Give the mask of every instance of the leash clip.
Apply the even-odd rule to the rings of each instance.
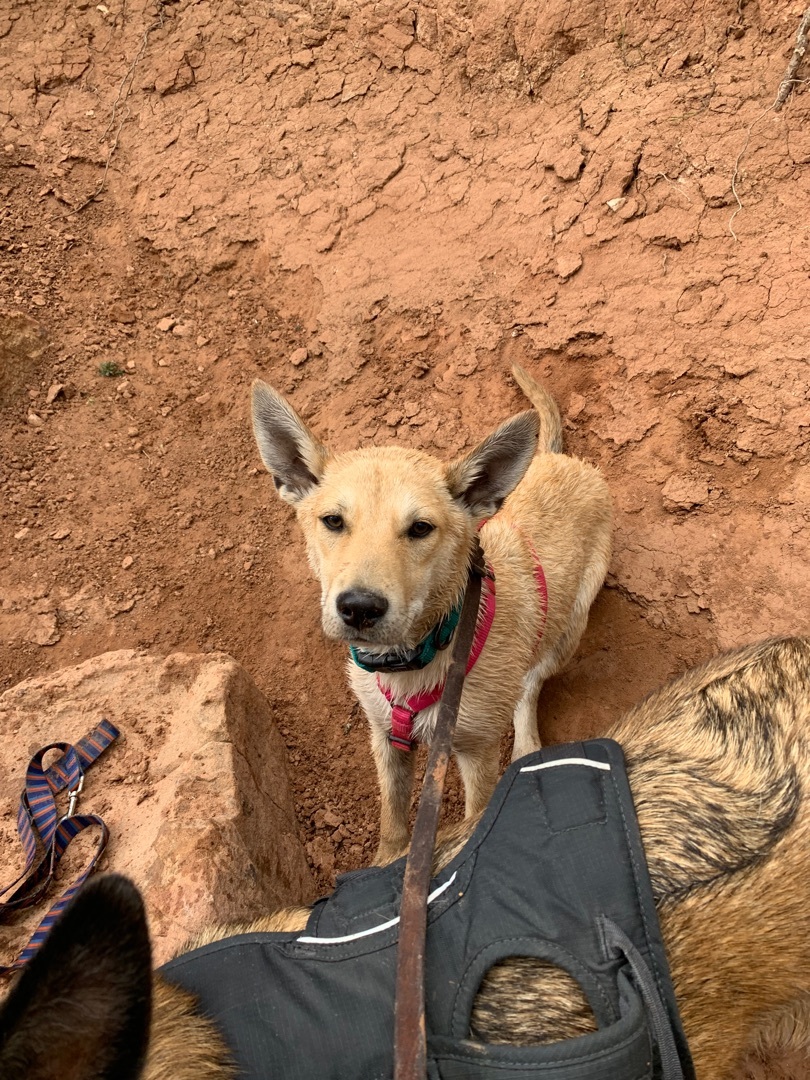
[[[73,816],[84,786],[85,775],[83,771],[80,776],[79,781],[76,787],[68,792],[69,798],[68,809],[65,817],[69,817]]]

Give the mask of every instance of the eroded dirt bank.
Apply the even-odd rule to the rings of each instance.
[[[247,428],[247,390],[257,372],[286,391],[320,434],[337,447],[394,440],[454,456],[524,403],[507,373],[516,358],[547,381],[566,413],[568,448],[604,468],[617,502],[614,566],[576,661],[542,696],[541,729],[549,739],[604,731],[623,708],[675,672],[725,646],[808,627],[808,367],[810,94],[801,84],[783,112],[767,112],[791,52],[801,4],[720,2],[381,3],[85,2],[6,2],[0,11],[0,349],[2,353],[0,548],[3,685],[118,647],[226,650],[250,671],[269,698],[288,748],[299,817],[321,887],[373,851],[377,801],[364,724],[345,687],[342,651],[321,640],[316,597],[290,511],[273,497]],[[101,377],[102,362],[124,373]]]

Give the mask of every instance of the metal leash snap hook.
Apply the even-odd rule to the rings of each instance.
[[[83,772],[82,772],[78,783],[76,787],[68,792],[69,798],[68,808],[66,817],[71,817],[74,813],[81,793],[82,793],[84,784],[85,776]]]

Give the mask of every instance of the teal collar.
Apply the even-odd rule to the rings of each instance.
[[[459,620],[462,606],[461,602],[435,625],[421,643],[412,649],[395,649],[383,654],[377,654],[350,645],[350,653],[355,664],[367,672],[394,672],[422,669],[432,662],[438,652],[446,648],[452,639]]]

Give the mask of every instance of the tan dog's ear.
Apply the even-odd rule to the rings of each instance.
[[[285,398],[266,383],[256,379],[252,388],[252,413],[254,433],[264,465],[272,476],[280,497],[293,505],[305,497],[320,480],[328,452],[312,435],[301,418]]]
[[[522,478],[535,452],[539,434],[539,422],[537,412],[529,410],[507,421],[470,453],[449,466],[446,473],[446,481],[451,494],[477,519],[490,517],[497,511],[506,497],[517,485]]]

